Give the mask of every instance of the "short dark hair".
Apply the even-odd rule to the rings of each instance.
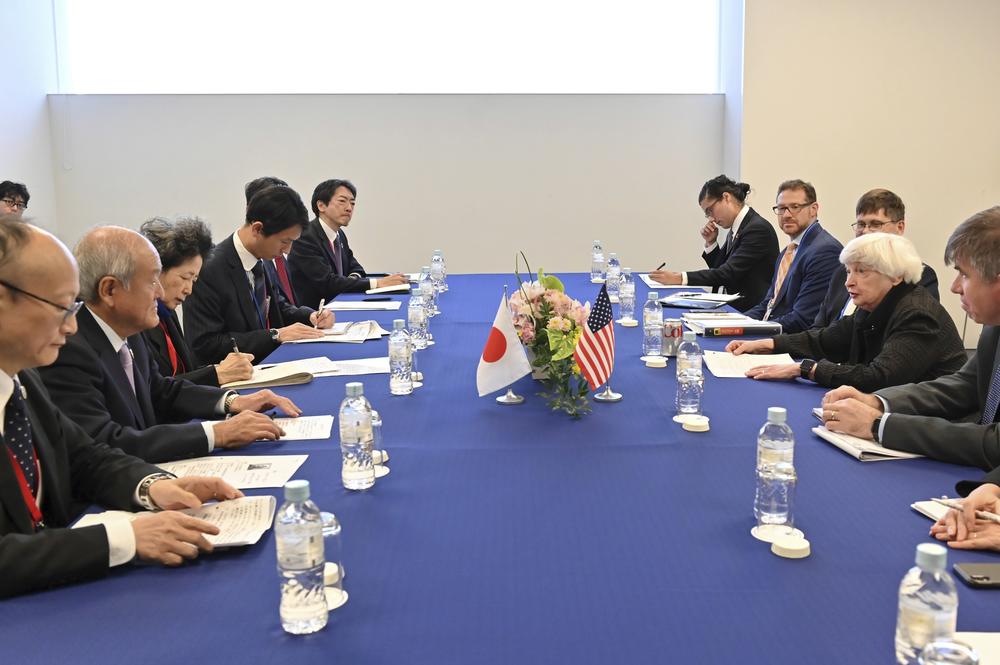
[[[265,176],[254,179],[245,185],[245,198],[248,205],[255,194],[264,189],[275,186],[283,186],[287,187],[288,183],[279,178],[270,176]]]
[[[877,188],[866,192],[858,201],[856,207],[856,215],[869,214],[876,214],[880,210],[884,210],[885,215],[893,222],[899,222],[905,218],[905,206],[900,197],[888,189]]]
[[[0,215],[0,269],[4,268],[14,261],[18,256],[22,255],[24,246],[30,241],[30,225],[14,215]]]
[[[25,185],[20,183],[16,183],[11,181],[0,182],[0,198],[14,197],[18,197],[22,199],[26,206],[30,198],[30,195]]]
[[[300,196],[292,188],[285,186],[273,186],[261,190],[252,197],[247,206],[246,215],[246,225],[259,220],[263,225],[263,235],[269,236],[296,225],[305,229],[309,222],[308,213]]]
[[[154,217],[143,223],[138,231],[149,240],[159,254],[163,272],[176,267],[196,256],[206,260],[213,247],[211,232],[206,223],[197,217],[181,217],[173,220],[162,217]]]
[[[721,199],[724,193],[728,193],[741,203],[745,202],[746,196],[751,190],[750,184],[735,181],[723,174],[716,177],[706,182],[702,187],[699,193],[698,200],[699,204],[708,197],[717,199]]]
[[[357,192],[356,188],[349,180],[343,179],[331,179],[323,182],[316,186],[313,193],[311,201],[311,207],[314,215],[318,217],[319,213],[317,203],[321,201],[328,205],[334,194],[339,187],[345,187],[351,192],[352,196],[357,197]]]
[[[993,282],[1000,276],[1000,206],[994,206],[973,215],[959,225],[948,239],[944,255],[945,265],[952,265],[959,260],[966,262],[986,281]]]
[[[811,204],[817,201],[816,191],[811,183],[798,179],[785,180],[780,184],[777,191],[777,195],[788,190],[799,190],[804,191],[808,200],[807,202]]]

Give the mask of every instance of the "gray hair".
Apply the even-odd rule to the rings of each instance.
[[[986,281],[993,282],[1000,276],[1000,206],[994,206],[973,215],[959,225],[951,235],[947,243],[944,256],[946,265],[952,265],[959,260],[966,262]]]
[[[30,225],[17,216],[8,214],[0,216],[0,269],[14,262],[17,257],[21,255],[24,247],[30,241],[31,229]]]
[[[893,279],[901,278],[906,283],[915,284],[919,282],[923,271],[922,262],[912,242],[903,236],[884,233],[874,233],[857,237],[849,242],[843,249],[839,258],[842,264],[859,264]]]
[[[110,276],[116,278],[127,290],[135,273],[137,264],[136,258],[137,250],[144,244],[155,254],[155,250],[146,238],[131,230],[115,226],[100,226],[92,229],[79,241],[74,250],[74,254],[78,264],[80,277],[80,298],[89,303],[97,300],[99,283],[105,277]]]

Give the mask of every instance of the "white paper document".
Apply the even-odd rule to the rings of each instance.
[[[931,500],[917,501],[910,505],[912,509],[930,519],[936,522],[944,517],[950,509],[949,507]]]
[[[740,294],[728,294],[701,292],[676,292],[659,299],[660,303],[668,306],[685,308],[702,309],[710,309],[720,307],[739,298]]]
[[[337,361],[333,362],[333,369],[315,374],[315,376],[347,376],[373,374],[390,374],[388,355],[385,357],[369,358]]]
[[[404,284],[402,285],[395,285],[375,288],[366,290],[365,294],[372,295],[384,293],[409,293],[410,289],[409,284]]]
[[[197,509],[187,509],[179,511],[210,523],[220,528],[220,533],[216,535],[205,535],[206,540],[218,547],[226,547],[255,544],[271,525],[276,505],[275,496],[252,496],[216,503],[206,504]],[[121,520],[131,521],[149,512],[132,513],[125,511],[107,511],[99,514],[84,515],[72,528],[79,528]]]
[[[956,632],[954,635],[955,640],[970,645],[979,655],[981,664],[985,665],[987,664],[1000,663],[1000,633],[996,632],[991,633],[981,632]]]
[[[919,455],[908,453],[887,448],[877,443],[846,434],[832,432],[821,426],[812,428],[815,434],[862,462],[873,461],[879,461],[895,459],[910,459],[922,457]]]
[[[306,459],[308,455],[278,455],[276,456],[211,456],[158,464],[157,466],[179,477],[194,476],[215,476],[240,489],[271,488],[281,488],[290,479]]]
[[[652,289],[686,289],[690,290],[692,289],[697,290],[701,287],[687,287],[680,285],[665,285],[655,281],[648,273],[640,273],[639,276],[648,287]],[[709,293],[706,291],[699,291],[699,295],[702,293]]]
[[[335,323],[331,328],[323,330],[324,336],[320,338],[296,340],[289,342],[294,344],[328,342],[341,343],[362,343],[369,340],[377,340],[390,333],[372,320],[344,322]]]
[[[324,308],[333,311],[394,311],[400,309],[401,305],[401,301],[335,301],[325,304]]]
[[[725,378],[744,378],[747,371],[751,368],[776,364],[794,364],[792,357],[788,354],[767,355],[753,354],[744,354],[737,356],[727,352],[707,350],[703,351],[705,364],[714,376]]]
[[[280,440],[305,440],[326,439],[330,438],[334,419],[334,415],[323,415],[321,416],[305,416],[281,418],[275,418],[274,423],[280,427],[285,433]]]
[[[296,385],[310,382],[316,373],[331,369],[331,360],[325,356],[280,363],[263,364],[254,367],[251,379],[243,381],[230,382],[221,387],[229,389],[234,388],[268,387],[286,385]]]

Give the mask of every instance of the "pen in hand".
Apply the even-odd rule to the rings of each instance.
[[[663,262],[656,268],[656,271],[658,271],[662,269],[666,264],[667,263]]]
[[[230,338],[232,345],[233,352],[240,355],[240,351],[234,337],[230,337]]]
[[[961,512],[963,511],[963,506],[961,502],[944,498],[936,498],[936,497],[931,500],[954,510]],[[975,510],[976,518],[1000,524],[1000,515],[995,514],[984,510]]]
[[[325,303],[325,298],[320,300],[319,305],[316,312],[317,316],[316,321],[314,324],[314,328],[318,328],[319,319],[323,311]]]

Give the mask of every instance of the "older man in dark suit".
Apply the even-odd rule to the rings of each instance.
[[[156,467],[92,439],[53,405],[34,368],[53,362],[67,337],[76,331],[78,275],[74,258],[56,238],[41,230],[10,217],[0,219],[0,405],[4,405],[0,426],[5,456],[0,465],[0,597],[108,574],[110,569],[138,558],[174,565],[213,548],[203,535],[219,533],[215,526],[172,510],[146,515],[131,522],[67,529],[76,515],[75,505],[94,502],[119,510],[196,507],[204,500],[236,498],[242,494],[219,479],[197,478],[174,479]]]

